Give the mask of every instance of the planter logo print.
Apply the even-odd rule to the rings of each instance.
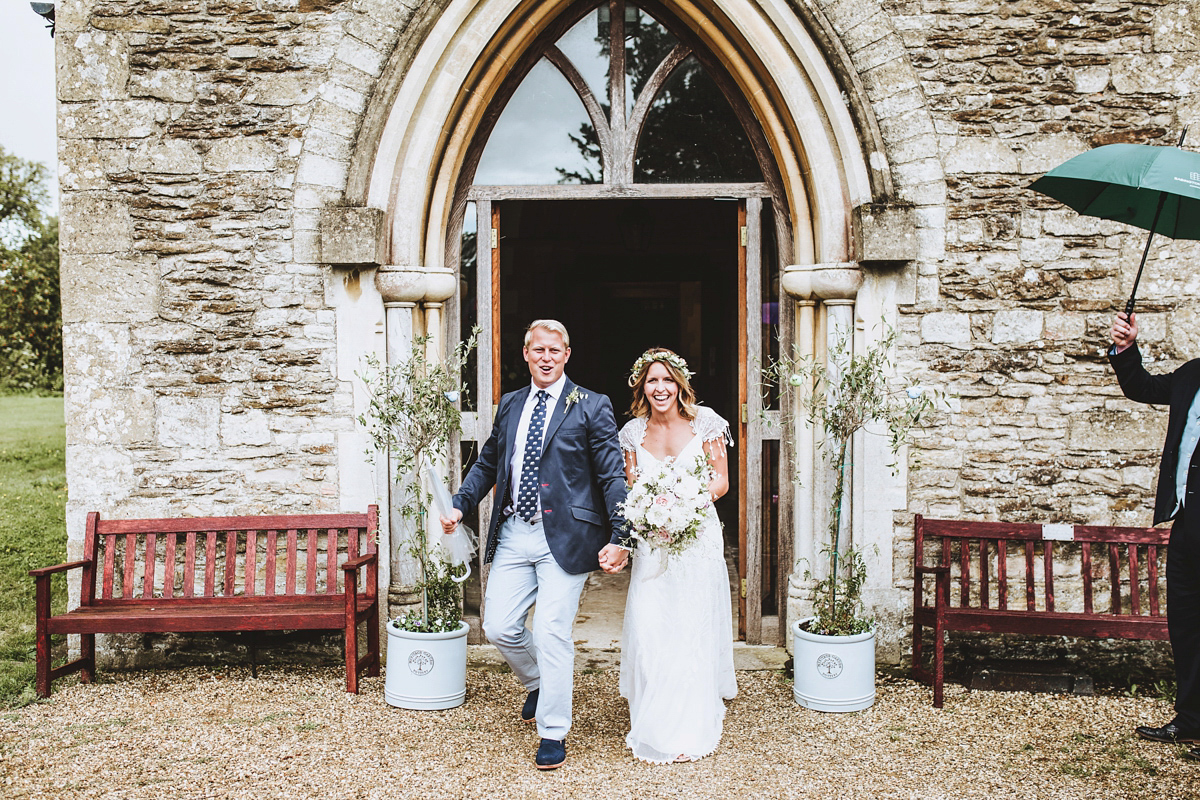
[[[816,664],[817,670],[820,675],[827,679],[835,679],[843,672],[843,663],[841,659],[835,655],[830,653],[825,653],[818,657]]]
[[[408,659],[408,665],[410,670],[414,675],[421,676],[428,674],[434,668],[434,659],[431,653],[420,649],[412,651]]]

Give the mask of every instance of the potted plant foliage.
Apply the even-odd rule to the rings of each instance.
[[[860,353],[853,353],[850,335],[839,335],[830,353],[831,368],[811,357],[781,358],[765,369],[767,384],[781,393],[781,409],[798,409],[820,435],[818,446],[833,474],[828,520],[828,540],[822,551],[825,568],[813,586],[813,616],[793,623],[794,698],[803,706],[821,711],[857,711],[873,705],[875,694],[875,621],[864,611],[861,593],[867,575],[862,551],[844,543],[843,526],[847,473],[851,468],[852,438],[870,423],[884,424],[894,458],[932,406],[931,397],[917,386],[896,387],[890,355],[896,341],[895,331],[888,328],[880,340]],[[811,570],[806,570],[806,579],[813,577]]]
[[[460,548],[448,548],[441,534],[429,535],[434,488],[444,491],[444,486],[429,485],[429,481],[441,481],[427,463],[441,456],[461,427],[460,401],[465,391],[461,377],[467,356],[477,342],[477,329],[467,341],[458,343],[441,362],[426,355],[431,337],[415,337],[407,360],[386,366],[373,356],[366,358],[367,372],[361,377],[369,395],[369,409],[357,419],[368,430],[373,447],[367,457],[390,459],[393,479],[398,489],[393,501],[409,534],[401,541],[396,531],[393,538],[417,561],[420,576],[416,588],[421,594],[421,606],[387,622],[385,698],[390,705],[413,709],[441,709],[459,706],[465,699],[466,641],[468,626],[462,620],[461,582],[470,574],[469,555]]]

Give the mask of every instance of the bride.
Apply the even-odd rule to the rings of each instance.
[[[634,555],[622,637],[620,693],[629,702],[631,729],[625,741],[637,758],[656,764],[700,759],[716,751],[721,735],[726,701],[737,694],[733,661],[730,587],[724,554],[721,525],[711,501],[697,539],[678,554],[641,547]],[[653,347],[635,362],[629,382],[632,388],[631,420],[620,430],[619,439],[625,458],[628,484],[636,482],[638,467],[673,459],[685,465],[703,453],[714,474],[707,488],[712,501],[728,490],[727,443],[732,445],[728,423],[708,407],[698,407],[685,360],[670,350]]]

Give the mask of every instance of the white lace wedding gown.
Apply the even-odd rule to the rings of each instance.
[[[688,759],[699,759],[716,751],[722,732],[726,701],[737,694],[732,647],[732,617],[729,579],[723,549],[722,527],[712,504],[698,538],[682,554],[669,554],[663,571],[660,552],[643,547],[632,553],[632,568],[623,628],[619,693],[629,702],[631,729],[625,740],[637,758],[654,763],[672,763],[681,755]],[[709,408],[702,407],[692,425],[695,435],[676,458],[690,461],[702,453],[702,442],[719,439],[729,442],[728,423]],[[620,430],[619,440],[623,450],[635,452],[639,466],[658,461],[642,447],[647,421],[636,417]]]

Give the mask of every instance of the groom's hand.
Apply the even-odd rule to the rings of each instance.
[[[615,574],[620,572],[624,567],[628,558],[628,550],[613,544],[608,544],[599,552],[599,562],[602,570],[609,574]]]
[[[449,535],[454,532],[463,516],[462,511],[456,508],[452,510],[450,517],[443,516],[439,516],[439,520],[442,526],[444,534]]]

